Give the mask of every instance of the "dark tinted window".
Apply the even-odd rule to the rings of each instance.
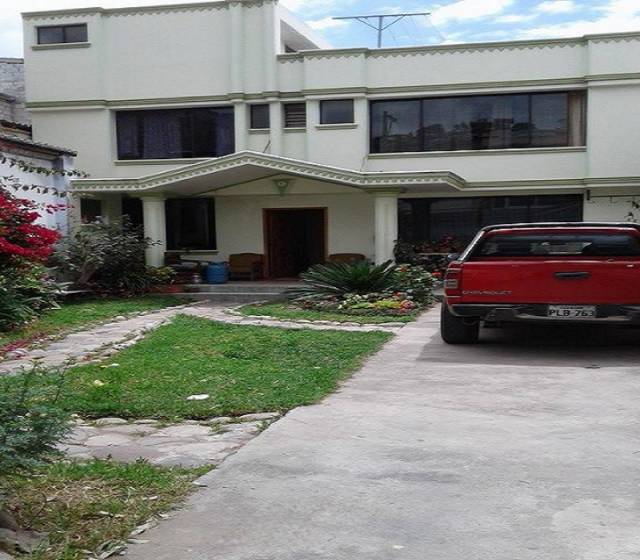
[[[255,129],[270,129],[270,122],[269,105],[265,104],[259,105],[250,105],[250,128]]]
[[[324,124],[354,123],[354,104],[352,99],[341,99],[339,100],[326,100],[320,102],[320,123]]]
[[[83,198],[80,200],[81,220],[82,223],[92,223],[96,221],[101,217],[102,213],[102,204],[101,200],[97,199],[91,199]]]
[[[206,108],[136,111],[123,111],[117,113],[117,125],[118,155],[119,159],[154,159],[208,157],[216,157],[234,152],[234,127],[233,108],[229,107]]]
[[[547,234],[543,233],[527,234],[498,234],[489,237],[481,243],[474,252],[474,256],[485,257],[515,257],[578,256],[640,256],[640,240],[637,236],[624,234],[588,233],[561,233]]]
[[[306,103],[288,103],[284,105],[284,124],[285,128],[289,128],[306,127]]]
[[[584,145],[584,94],[580,92],[468,96],[371,102],[371,151],[377,153],[411,151],[450,151]]]
[[[53,26],[39,27],[37,30],[38,44],[74,43],[79,42],[87,42],[88,38],[86,24],[77,24],[73,25]]]
[[[166,211],[167,249],[172,250],[199,250],[216,249],[215,210],[215,201],[211,198],[191,198],[189,199],[167,199],[166,204]]]
[[[446,237],[453,237],[463,243],[469,242],[482,227],[495,224],[543,221],[571,222],[582,220],[583,199],[581,195],[545,195],[541,196],[523,196],[455,198],[437,199],[399,199],[399,234],[401,240],[415,243],[424,242],[437,242]]]

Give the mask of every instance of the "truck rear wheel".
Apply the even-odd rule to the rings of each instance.
[[[477,342],[479,337],[479,320],[474,321],[469,318],[463,318],[453,315],[450,311],[446,303],[442,303],[440,329],[442,340],[448,344],[472,344]]]

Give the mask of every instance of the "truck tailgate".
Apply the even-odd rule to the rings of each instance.
[[[465,261],[461,281],[461,296],[457,303],[535,303],[558,304],[623,304],[640,303],[640,259],[632,258],[602,258],[569,260],[547,259],[526,259],[492,260]]]

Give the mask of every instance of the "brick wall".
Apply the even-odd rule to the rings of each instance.
[[[6,99],[0,98],[0,118],[26,124],[30,124],[30,119],[25,109],[25,94],[24,65],[22,59],[4,58],[0,58],[0,93],[15,99],[11,104]]]

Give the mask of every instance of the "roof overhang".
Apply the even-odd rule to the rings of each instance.
[[[460,176],[448,171],[383,171],[379,172],[351,170],[250,151],[244,151],[218,158],[214,158],[137,178],[125,179],[80,179],[72,181],[70,191],[77,193],[101,192],[126,193],[133,195],[162,193],[195,196],[211,193],[218,190],[260,179],[285,175],[307,178],[371,192],[388,189],[398,189],[403,192],[428,189],[432,193],[451,193],[464,190],[466,183]]]

